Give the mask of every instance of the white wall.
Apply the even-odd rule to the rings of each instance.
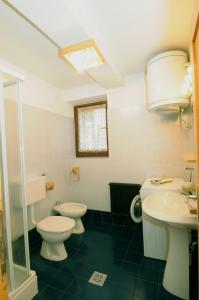
[[[67,200],[74,201],[78,201],[87,203],[89,208],[110,211],[109,182],[119,182],[142,183],[147,176],[185,176],[185,163],[182,158],[182,154],[192,152],[193,143],[191,130],[182,130],[178,124],[176,116],[163,116],[147,112],[146,107],[144,76],[143,72],[128,78],[124,87],[107,91],[108,109],[109,150],[111,155],[107,158],[75,158],[67,160],[68,172],[72,166],[79,166],[81,169],[81,178],[80,182],[72,182],[68,177],[68,191]],[[77,93],[77,99],[81,98]]]
[[[68,103],[63,101],[62,90],[59,89],[45,81],[25,70],[24,69],[14,65],[1,58],[0,59],[0,66],[7,68],[9,68],[14,71],[22,74],[25,76],[25,80],[21,83],[22,89],[22,97],[23,103],[31,106],[46,110],[52,112],[67,116],[73,116],[72,106]],[[14,89],[10,89],[9,93],[11,98],[15,98],[15,94]]]
[[[55,205],[56,201],[65,201],[67,194],[67,167],[66,160],[73,155],[74,149],[70,146],[74,144],[72,139],[73,125],[72,119],[65,116],[40,109],[24,105],[24,127],[25,149],[26,174],[30,177],[38,176],[44,173],[46,174],[48,180],[55,182],[55,189],[47,192],[46,198],[35,205],[36,219],[38,221],[44,218],[52,213],[53,206]],[[30,217],[29,222],[30,224]]]
[[[63,101],[62,99],[61,90],[51,85],[45,81],[32,75],[28,73],[29,74],[26,73],[25,81],[22,84],[22,97],[24,104],[25,104],[45,110],[62,115],[66,116],[70,116],[74,114],[73,113],[72,108],[70,104]]]

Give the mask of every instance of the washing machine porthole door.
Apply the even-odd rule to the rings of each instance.
[[[131,218],[132,218],[134,222],[139,223],[142,221],[142,211],[141,200],[140,195],[136,195],[133,199],[131,204],[130,211]]]

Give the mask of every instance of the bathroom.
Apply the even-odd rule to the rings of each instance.
[[[187,68],[193,65],[193,53],[191,48],[199,10],[198,0],[165,0],[85,1],[75,0],[47,1],[3,0],[0,4],[0,101],[4,100],[4,110],[0,104],[1,160],[1,186],[2,210],[0,224],[3,228],[3,239],[0,244],[1,269],[0,276],[5,281],[0,288],[0,299],[20,300],[83,299],[132,300],[197,299],[197,227],[189,231],[190,259],[190,269],[189,278],[186,282],[189,296],[184,296],[164,286],[163,281],[166,259],[153,258],[144,254],[143,222],[137,223],[130,217],[129,206],[147,178],[181,178],[187,182],[197,180],[196,148],[193,105],[186,106],[183,112],[167,113],[150,111],[146,86],[146,64],[157,55],[170,51],[183,51],[187,53]],[[49,252],[46,245],[41,252],[42,240],[37,223],[52,215],[60,218],[58,211],[53,208],[63,202],[81,203],[87,207],[87,212],[81,217],[86,232],[78,234],[73,232],[64,242],[63,257],[59,260],[43,258]],[[78,155],[75,136],[74,106],[79,106],[105,102],[107,149],[103,156]],[[91,40],[96,42],[92,46],[99,50],[102,66],[78,72],[66,60],[62,52],[66,47]],[[102,286],[89,282],[94,271],[103,276]],[[117,207],[111,194],[111,187],[116,188],[113,192],[119,202]],[[130,189],[130,195],[121,202],[120,193],[128,193]],[[15,184],[20,176],[20,194]],[[193,104],[195,94],[188,98]],[[173,182],[160,185],[163,189]],[[68,220],[68,214],[61,219]],[[153,233],[149,238],[153,240]]]

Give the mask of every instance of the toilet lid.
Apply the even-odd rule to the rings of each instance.
[[[60,204],[56,207],[59,207],[59,209],[67,210],[67,212],[81,212],[85,210],[87,210],[87,206],[85,204],[79,203],[67,202],[65,202]]]
[[[41,221],[37,224],[37,228],[44,231],[51,232],[63,232],[72,229],[75,225],[75,221],[72,219],[67,217],[57,216],[49,216]]]

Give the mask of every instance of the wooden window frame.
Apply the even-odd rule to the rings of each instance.
[[[108,157],[109,155],[108,133],[108,129],[107,110],[107,102],[105,99],[104,101],[100,101],[92,103],[88,103],[80,105],[74,106],[74,117],[75,135],[76,153],[76,157]],[[94,106],[98,106],[96,105],[105,105],[106,109],[106,132],[107,146],[107,150],[105,151],[79,151],[79,130],[78,113],[78,109],[83,108]]]

